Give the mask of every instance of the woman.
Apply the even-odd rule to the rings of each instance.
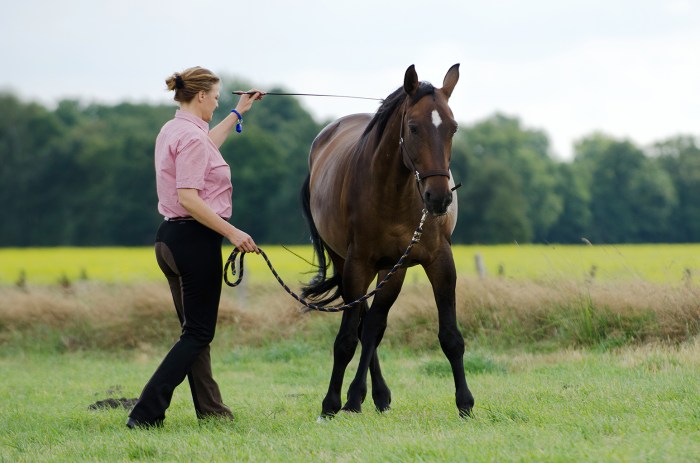
[[[155,164],[159,211],[165,219],[158,229],[155,247],[158,264],[167,278],[182,328],[181,336],[171,349],[144,388],[126,423],[129,428],[161,425],[175,388],[188,376],[197,418],[214,417],[233,418],[231,411],[222,401],[218,386],[212,377],[209,347],[214,335],[222,282],[222,267],[221,248],[223,236],[243,252],[259,252],[254,240],[246,233],[228,222],[232,209],[230,169],[218,150],[234,128],[241,129],[242,117],[265,93],[255,90],[241,96],[236,108],[220,123],[210,131],[208,125],[218,104],[221,80],[209,70],[195,66],[173,75],[166,80],[168,90],[176,92],[173,99],[181,104],[173,119],[165,124],[156,139]]]

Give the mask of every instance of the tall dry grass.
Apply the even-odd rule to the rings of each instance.
[[[147,349],[151,344],[171,343],[176,339],[180,328],[167,284],[150,283],[142,284],[110,284],[90,282],[77,282],[67,288],[58,286],[41,286],[25,288],[0,287],[0,344],[20,343],[27,347],[50,344],[57,348],[71,350],[85,348],[109,349],[132,348]],[[303,325],[303,315],[278,294],[261,287],[245,289],[245,296],[226,292],[222,298],[219,314],[219,327],[234,329],[237,344],[256,344],[281,334],[285,337],[295,335],[295,328]]]
[[[609,283],[558,281],[541,282],[492,278],[464,278],[458,281],[457,296],[457,319],[466,339],[478,339],[487,343],[507,346],[543,342],[549,342],[558,345],[590,345],[602,343],[620,344],[653,340],[677,342],[692,338],[700,332],[700,288],[690,285],[665,285],[640,281]],[[411,288],[396,301],[401,308],[392,312],[390,323],[397,332],[399,341],[418,346],[431,342],[426,336],[434,336],[437,325],[437,312],[432,301],[432,292],[429,286]]]
[[[558,346],[619,345],[636,342],[657,341],[681,342],[700,334],[700,288],[692,285],[667,285],[644,282],[588,283],[561,281],[542,282],[489,278],[469,278],[459,279],[457,294],[457,314],[460,327],[467,340],[499,346],[513,346],[540,343]],[[67,286],[0,287],[0,344],[28,348],[68,350],[85,349],[148,349],[151,345],[172,343],[180,332],[167,285],[158,283],[138,284],[109,284],[86,281]],[[303,313],[298,304],[277,286],[266,284],[232,289],[224,288],[220,310],[218,331],[224,342],[235,345],[258,345],[281,339],[296,338],[331,343],[340,318],[337,314]],[[391,313],[385,341],[390,344],[420,349],[437,347],[437,312],[430,286],[422,283],[406,284]]]

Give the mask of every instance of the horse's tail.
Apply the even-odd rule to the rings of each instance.
[[[302,288],[302,297],[310,300],[319,305],[325,305],[329,304],[337,299],[341,296],[341,278],[337,270],[333,267],[333,276],[327,279],[327,272],[332,263],[327,254],[326,246],[321,237],[313,220],[310,207],[310,174],[304,182],[301,192],[301,198],[303,213],[310,230],[312,244],[314,249],[314,253],[318,261],[318,271],[314,278],[307,285]]]

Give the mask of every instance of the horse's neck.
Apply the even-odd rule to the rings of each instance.
[[[412,174],[403,164],[401,149],[399,142],[400,138],[400,126],[401,122],[399,116],[395,116],[387,125],[381,137],[377,134],[373,145],[371,165],[372,167],[371,171],[375,181],[373,183],[385,194],[393,196],[398,194],[401,198],[405,198],[407,191],[412,192],[412,188],[415,188],[415,180]]]

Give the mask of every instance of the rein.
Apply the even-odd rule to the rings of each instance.
[[[265,252],[259,248],[260,253],[264,259],[273,275],[288,294],[307,308],[307,312],[313,310],[321,312],[339,312],[353,307],[365,301],[376,294],[400,268],[411,251],[415,244],[419,242],[422,236],[423,226],[428,214],[427,210],[423,209],[421,218],[418,226],[414,232],[412,239],[408,246],[398,261],[381,281],[377,285],[373,290],[356,300],[342,305],[323,307],[309,302],[294,292],[288,287],[277,273]],[[235,247],[224,266],[224,280],[227,285],[231,287],[238,286],[242,281],[244,270],[244,260],[245,252],[242,252]],[[238,277],[236,281],[232,283],[228,280],[229,267],[234,277],[238,272]],[[238,256],[238,270],[236,270],[236,262]]]

